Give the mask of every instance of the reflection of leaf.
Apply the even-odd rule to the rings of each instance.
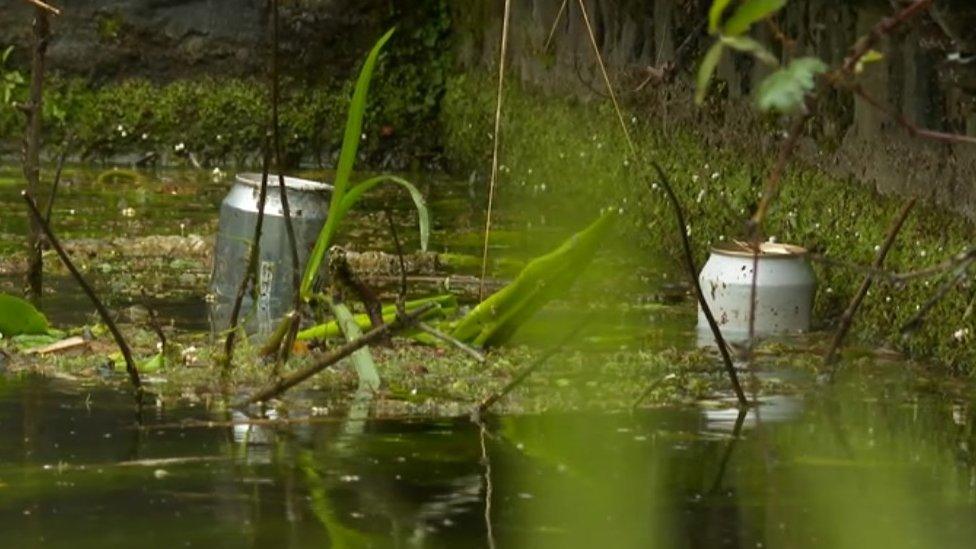
[[[779,10],[786,4],[786,0],[746,0],[746,2],[740,6],[728,20],[723,29],[724,34],[735,36],[747,32],[754,23],[767,17]]]
[[[0,294],[0,334],[4,337],[10,337],[23,334],[47,334],[48,324],[46,317],[27,301],[17,297],[4,294]]]
[[[723,45],[721,41],[717,41],[707,52],[703,58],[698,71],[695,98],[696,104],[700,104],[704,101],[712,76],[719,61],[723,50]]]
[[[866,65],[883,60],[885,55],[875,50],[871,49],[860,58],[856,64],[854,70],[855,74],[861,74],[863,71]]]
[[[793,112],[802,105],[805,95],[815,87],[814,75],[827,71],[827,67],[822,60],[812,57],[805,57],[794,60],[786,67],[775,72],[767,77],[760,85],[758,90],[757,101],[759,108],[764,111],[773,110],[785,113]]]
[[[715,35],[718,31],[722,16],[730,1],[731,0],[714,0],[709,12],[709,32]]]
[[[738,51],[751,54],[765,64],[773,66],[778,66],[780,61],[760,43],[746,36],[722,36],[721,41],[723,44]]]

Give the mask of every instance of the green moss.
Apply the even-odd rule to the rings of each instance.
[[[671,215],[661,193],[648,188],[654,176],[627,163],[627,149],[616,117],[605,101],[588,102],[550,96],[513,84],[505,97],[498,203],[536,215],[580,217],[587,211],[613,206],[629,213],[624,241],[635,242],[646,251],[660,251],[677,258],[678,242]],[[703,260],[710,244],[743,236],[745,215],[753,209],[771,159],[753,157],[733,147],[720,149],[706,146],[689,132],[671,128],[666,134],[653,122],[629,115],[626,121],[641,153],[666,166],[686,207],[698,259]],[[793,166],[784,177],[783,191],[768,217],[767,232],[779,240],[801,244],[838,260],[868,264],[904,200],[880,195],[857,181],[832,177],[812,168]],[[876,285],[863,304],[854,326],[854,336],[875,344],[888,344],[917,356],[933,358],[953,369],[968,371],[976,356],[976,351],[961,334],[976,334],[976,318],[965,313],[974,296],[972,290],[954,290],[933,310],[922,330],[904,339],[897,330],[932,294],[939,281],[920,280],[899,288]],[[493,87],[485,79],[462,75],[449,81],[442,117],[446,150],[455,170],[484,174],[490,167],[494,104]],[[932,265],[970,245],[975,228],[964,220],[922,205],[913,212],[888,260],[889,269],[908,270]],[[822,328],[830,328],[863,278],[860,273],[817,265],[820,287],[815,312]]]

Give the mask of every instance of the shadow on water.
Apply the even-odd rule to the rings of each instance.
[[[0,528],[7,546],[122,546],[136,538],[144,548],[213,544],[224,546],[321,546],[326,539],[335,547],[489,546],[485,491],[491,489],[490,530],[497,547],[967,547],[976,539],[972,413],[966,405],[946,406],[936,398],[906,398],[902,395],[867,395],[843,386],[833,395],[801,400],[775,399],[760,411],[742,415],[693,408],[644,411],[633,414],[569,414],[492,418],[486,426],[483,457],[480,428],[466,420],[378,420],[319,417],[313,422],[176,428],[173,424],[190,417],[226,420],[225,414],[192,408],[157,409],[147,429],[135,430],[128,395],[33,378],[0,381]]]

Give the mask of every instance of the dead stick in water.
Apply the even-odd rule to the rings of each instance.
[[[257,283],[257,273],[260,250],[260,244],[266,203],[269,168],[271,153],[267,133],[264,140],[262,176],[258,202],[258,214],[246,269],[237,292],[232,310],[228,333],[225,341],[222,369],[225,374],[232,368],[233,351],[236,338],[240,313],[248,285],[252,280]]]
[[[824,364],[829,366],[834,364],[837,360],[839,355],[839,350],[852,325],[853,319],[857,311],[867,294],[874,280],[874,275],[867,275],[844,312],[827,354],[824,359]],[[889,252],[916,202],[917,198],[912,198],[906,202],[890,227],[885,240],[878,252],[873,263],[873,269],[881,269]],[[831,379],[834,373],[832,369]]]
[[[562,350],[569,342],[573,340],[592,319],[592,315],[588,315],[556,344],[546,351],[532,363],[520,371],[501,389],[491,394],[480,402],[472,413],[472,417],[476,422],[480,421],[481,416],[493,405],[503,398],[523,382],[530,375],[541,367],[553,356]]]
[[[480,363],[484,363],[486,359],[485,355],[476,349],[446,333],[424,322],[418,322],[418,328],[422,331],[455,347],[473,358]]]
[[[740,405],[744,407],[749,405],[740,383],[731,357],[728,350],[727,345],[719,327],[706,301],[698,276],[698,270],[694,260],[683,211],[666,174],[658,163],[652,162],[674,211],[681,238],[686,266],[688,275],[695,289],[697,298],[718,346],[728,376]]]
[[[23,190],[22,195],[28,206],[29,211],[44,233],[52,246],[65,266],[81,287],[95,307],[101,318],[112,334],[126,362],[126,369],[132,383],[136,390],[141,393],[141,384],[140,377],[129,346],[105,306],[98,298],[93,289],[74,265],[49,226],[44,220],[35,202],[27,192]]]
[[[262,402],[275,397],[329,367],[358,350],[390,334],[395,333],[413,324],[426,313],[433,308],[436,304],[428,304],[377,328],[372,329],[360,337],[326,353],[319,361],[312,365],[292,373],[263,388],[247,399],[237,405],[242,406],[258,402]]]
[[[39,8],[47,11],[56,16],[61,15],[61,10],[55,7],[40,0],[24,0],[27,2]]]

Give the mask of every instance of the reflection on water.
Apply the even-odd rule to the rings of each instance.
[[[580,414],[495,418],[482,431],[468,420],[378,420],[323,417],[300,421],[176,428],[186,418],[245,421],[243,414],[224,415],[190,407],[147,412],[147,428],[134,430],[130,396],[36,379],[0,381],[0,528],[5,546],[129,546],[137,540],[141,547],[217,546],[335,547],[595,547],[970,547],[976,538],[976,481],[970,408],[940,404],[940,399],[891,394],[864,395],[847,388],[806,399],[771,398],[757,413],[668,409],[613,415]]]

